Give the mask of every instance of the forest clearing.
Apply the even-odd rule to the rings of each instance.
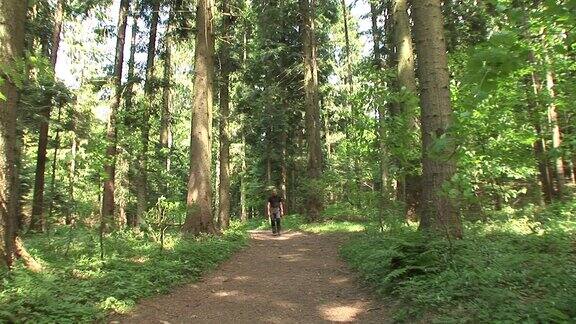
[[[376,323],[576,323],[576,194],[576,0],[0,0],[0,322],[13,323],[318,323],[341,322]]]

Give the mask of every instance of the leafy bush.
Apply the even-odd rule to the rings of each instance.
[[[31,273],[20,265],[10,274],[1,278],[0,295],[0,322],[52,322],[65,323],[88,322],[103,318],[111,311],[124,312],[130,309],[138,299],[155,294],[167,292],[170,288],[180,283],[197,280],[202,273],[213,268],[247,243],[247,236],[243,228],[236,226],[221,237],[206,236],[191,240],[182,239],[179,233],[167,233],[164,250],[160,250],[160,244],[143,238],[139,235],[131,232],[119,232],[111,235],[105,239],[106,260],[99,260],[98,237],[95,232],[87,229],[78,229],[72,232],[67,229],[59,229],[51,236],[35,236],[25,239],[32,253],[44,263],[46,270],[41,273]]]
[[[344,257],[381,296],[394,296],[400,301],[396,315],[397,320],[408,321],[424,317],[443,323],[450,322],[570,322],[576,320],[576,254],[574,236],[576,226],[565,219],[548,220],[549,225],[536,233],[532,230],[536,224],[527,218],[511,218],[507,220],[488,223],[467,224],[466,239],[454,242],[429,237],[410,227],[394,228],[383,234],[374,232],[360,235],[343,247],[341,252]]]

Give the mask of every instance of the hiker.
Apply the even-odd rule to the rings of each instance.
[[[281,218],[284,212],[283,203],[283,199],[277,194],[277,190],[273,189],[267,203],[267,215],[271,222],[272,230],[273,235],[280,235],[281,225]]]

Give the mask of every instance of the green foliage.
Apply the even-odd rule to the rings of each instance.
[[[46,269],[40,273],[31,273],[20,265],[11,273],[1,277],[0,304],[0,321],[15,322],[51,322],[66,323],[89,322],[102,319],[110,312],[125,312],[135,305],[136,301],[144,297],[169,291],[174,285],[197,280],[201,274],[213,268],[247,243],[247,236],[237,223],[221,237],[206,236],[195,239],[183,239],[178,232],[167,233],[164,251],[160,249],[160,244],[156,243],[130,231],[111,234],[105,240],[107,255],[105,260],[99,260],[97,233],[87,229],[70,230],[62,227],[50,236],[30,236],[26,241],[31,252],[42,262]]]
[[[393,228],[383,233],[369,232],[358,236],[342,248],[342,255],[381,296],[397,299],[396,320],[410,322],[420,318],[445,323],[512,322],[570,322],[576,320],[576,258],[574,254],[574,236],[576,232],[576,220],[573,213],[576,203],[557,205],[536,215],[540,221],[531,219],[535,215],[532,209],[516,212],[501,213],[500,219],[484,223],[467,223],[465,240],[450,242],[425,235],[414,228],[405,226]]]

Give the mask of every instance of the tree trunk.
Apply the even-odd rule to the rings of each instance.
[[[300,5],[303,22],[303,29],[304,73],[305,107],[306,137],[308,146],[308,173],[309,179],[314,187],[320,179],[322,175],[322,153],[320,133],[320,115],[318,87],[317,43],[316,45],[315,25],[316,0],[300,0]],[[306,193],[306,214],[308,221],[314,221],[319,219],[320,213],[323,208],[322,197],[316,187]]]
[[[240,217],[243,222],[248,221],[248,215],[246,202],[247,188],[247,177],[246,154],[246,143],[244,137],[242,137],[242,145],[241,162],[240,197]]]
[[[30,229],[41,232],[45,231],[46,223],[44,208],[44,199],[45,177],[47,154],[48,136],[50,116],[51,110],[52,98],[50,95],[46,98],[45,105],[40,114],[42,118],[39,129],[39,138],[36,162],[35,179],[32,208]],[[56,9],[54,16],[54,22],[51,39],[52,43],[52,47],[49,53],[52,70],[55,70],[57,60],[61,34],[64,10],[64,0],[57,0]]]
[[[419,128],[416,111],[417,107],[411,97],[418,95],[415,71],[415,63],[410,23],[407,8],[408,10],[407,0],[394,0],[392,8],[393,30],[393,34],[394,44],[396,48],[396,61],[398,90],[402,93],[401,98],[405,99],[399,102],[401,112],[407,122],[407,128],[403,131],[408,135],[404,138],[410,139],[410,134],[417,132]],[[412,165],[417,165],[418,161],[409,161],[401,166],[402,172],[398,176],[398,196],[407,204],[406,213],[410,210],[416,210],[418,191],[418,177],[406,174],[406,170],[411,168]],[[406,143],[410,146],[417,143]]]
[[[69,169],[69,187],[68,192],[69,196],[68,198],[73,207],[75,205],[75,194],[74,187],[75,189],[76,170],[77,154],[79,146],[78,138],[76,133],[77,125],[77,118],[76,113],[73,109],[71,119],[71,130],[72,134],[71,145],[71,155]],[[69,211],[66,216],[65,221],[66,225],[71,225],[73,219],[75,215],[75,212]]]
[[[174,9],[171,7],[168,20],[168,24],[165,37],[165,47],[164,72],[163,88],[162,107],[161,119],[160,140],[161,147],[163,151],[161,155],[164,159],[163,163],[166,171],[169,172],[171,168],[170,152],[172,148],[171,104],[172,53],[172,39],[174,15]]]
[[[287,138],[288,136],[286,128],[282,133],[281,144],[281,185],[280,183],[281,194],[284,202],[284,213],[287,214],[288,210],[286,202],[287,200],[287,181],[288,183],[287,176]]]
[[[341,4],[343,12],[344,26],[345,44],[346,66],[347,70],[346,83],[348,86],[350,93],[353,88],[353,79],[351,59],[351,53],[349,33],[349,29],[348,18],[349,20],[348,8],[346,4],[346,0],[341,0]]]
[[[155,69],[155,58],[156,50],[157,30],[159,18],[160,3],[159,0],[154,0],[151,7],[152,12],[151,23],[147,53],[146,75],[144,88],[148,103],[144,105],[143,119],[141,122],[142,127],[141,132],[141,149],[139,153],[138,166],[138,179],[139,183],[137,187],[137,211],[136,226],[138,226],[139,219],[143,217],[144,213],[148,210],[148,151],[150,132],[150,113],[154,100],[154,88],[153,81]]]
[[[104,168],[105,178],[103,188],[101,224],[101,233],[107,231],[113,219],[115,210],[115,180],[116,168],[117,146],[117,112],[121,102],[122,84],[122,75],[124,56],[124,50],[129,4],[130,0],[121,0],[118,19],[118,31],[115,54],[115,61],[113,79],[113,94],[110,112],[107,124],[107,147],[105,155],[107,159]]]
[[[60,143],[60,128],[62,108],[61,105],[58,108],[57,121],[58,127],[56,131],[55,138],[55,142],[52,162],[52,166],[50,186],[50,198],[48,216],[50,220],[52,218],[54,202],[55,190],[56,175],[57,167],[57,159]]]
[[[449,238],[462,238],[461,220],[453,203],[443,192],[443,185],[452,178],[456,170],[456,163],[454,158],[455,150],[448,132],[452,122],[452,114],[450,86],[441,4],[441,0],[419,0],[412,2],[412,6],[414,21],[414,35],[418,57],[418,75],[420,82],[420,90],[421,116],[423,143],[423,181],[422,206],[420,229],[425,230],[432,230],[440,233],[444,232]],[[441,152],[432,152],[434,144],[439,140],[447,141],[446,148]]]
[[[559,124],[558,115],[555,102],[556,98],[554,87],[555,87],[554,74],[552,70],[548,69],[546,73],[546,86],[550,100],[548,107],[548,121],[550,125],[552,134],[552,146],[554,150],[559,150],[562,142],[562,136]],[[554,160],[554,170],[553,174],[557,188],[557,195],[560,199],[563,195],[566,177],[563,160],[557,151],[558,156]]]
[[[195,94],[193,112],[191,142],[191,164],[187,200],[187,216],[183,229],[184,234],[216,233],[213,221],[212,214],[211,158],[211,137],[214,67],[214,41],[212,11],[213,4],[212,0],[198,0],[197,8],[196,21],[195,71],[194,90]]]
[[[222,41],[220,57],[221,71],[220,96],[220,123],[219,127],[220,139],[220,147],[219,198],[219,224],[221,230],[225,230],[229,227],[230,221],[230,135],[229,126],[230,104],[230,75],[231,71],[230,64],[230,45],[231,41],[230,33],[232,25],[232,19],[230,13],[230,8],[227,0],[224,0],[222,4],[223,15],[222,30],[223,41]]]
[[[381,42],[381,34],[378,25],[379,10],[378,9],[373,1],[370,1],[371,19],[371,30],[373,38],[373,47],[374,65],[377,67],[382,67],[381,48],[380,50]]]
[[[5,98],[0,101],[0,267],[12,267],[16,250],[16,242],[18,215],[18,193],[16,187],[18,183],[18,171],[16,167],[16,151],[17,133],[16,128],[18,99],[19,101],[19,91],[13,79],[8,75],[4,69],[23,59],[25,28],[24,29],[27,6],[25,1],[17,0],[5,0],[0,3],[0,53],[0,70],[3,81],[0,85],[0,93]]]

